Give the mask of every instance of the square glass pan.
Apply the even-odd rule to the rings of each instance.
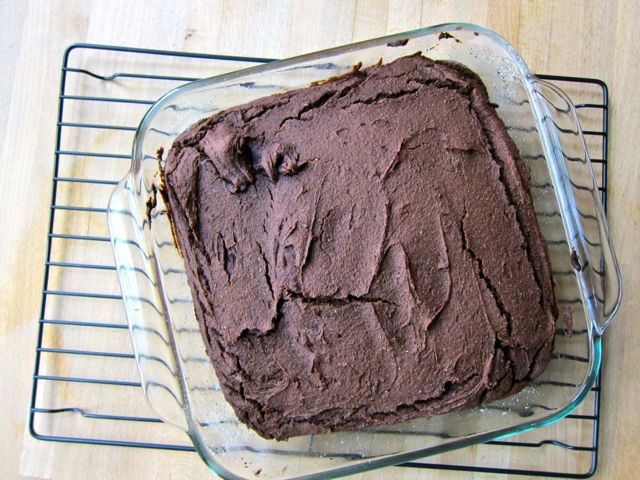
[[[446,24],[345,46],[191,83],[169,92],[150,109],[139,126],[134,142],[131,171],[117,187],[111,199],[108,214],[112,243],[139,373],[147,400],[161,418],[186,432],[204,461],[217,473],[226,478],[326,478],[399,463],[544,426],[570,413],[591,389],[601,361],[601,335],[617,311],[621,294],[620,276],[591,165],[574,107],[562,90],[533,76],[515,49],[495,32],[471,24]],[[221,110],[349,72],[360,61],[365,68],[381,60],[387,62],[419,51],[432,58],[456,61],[474,70],[481,78],[530,170],[534,207],[549,250],[561,313],[557,326],[554,356],[543,375],[517,395],[471,410],[361,431],[297,437],[284,442],[263,439],[239,422],[223,396],[200,334],[181,257],[177,251],[164,202],[154,187],[159,184],[157,149],[168,151],[177,135],[194,123]],[[455,38],[439,34],[446,31]]]

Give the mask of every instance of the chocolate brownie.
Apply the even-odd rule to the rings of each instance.
[[[294,436],[389,424],[473,407],[518,391],[543,371],[551,355],[557,309],[546,247],[533,210],[528,171],[478,76],[461,65],[430,60],[419,53],[302,89],[266,97],[207,118],[178,136],[164,163],[166,191],[202,334],[225,396],[240,420],[267,438],[285,439]]]

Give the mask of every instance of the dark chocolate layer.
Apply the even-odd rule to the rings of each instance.
[[[460,66],[432,61],[418,54],[311,87],[266,98],[219,113],[179,135],[168,155],[165,170],[168,197],[203,336],[226,397],[240,419],[265,437],[283,439],[295,435],[362,428],[472,407],[515,392],[543,371],[551,355],[557,311],[546,247],[533,212],[528,173],[477,75]]]

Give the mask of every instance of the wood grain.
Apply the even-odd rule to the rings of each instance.
[[[33,0],[0,0],[0,16],[4,21],[0,36],[0,55],[4,71],[0,78],[0,151],[3,167],[0,182],[0,306],[0,350],[4,355],[0,387],[2,438],[0,453],[0,478],[133,478],[156,479],[213,477],[196,455],[161,451],[61,444],[37,441],[25,434],[43,270],[43,259],[48,221],[60,62],[65,47],[76,41],[156,48],[270,57],[284,57],[442,22],[459,21],[483,24],[505,36],[519,50],[533,71],[603,78],[611,89],[611,119],[609,195],[610,222],[625,282],[625,303],[614,325],[607,331],[600,460],[596,479],[633,478],[640,467],[636,441],[640,433],[640,419],[635,404],[640,395],[640,383],[634,371],[640,363],[640,326],[636,315],[640,308],[640,249],[637,242],[640,218],[640,169],[635,146],[640,135],[640,99],[636,91],[640,70],[636,47],[640,39],[635,19],[640,2],[617,0],[607,2],[580,0],[500,1],[332,0],[234,1],[230,0],[194,1]],[[352,478],[431,478],[446,479],[461,478],[457,473],[412,470],[393,468]],[[531,463],[550,468],[563,460],[549,451],[528,453]],[[480,446],[466,451],[478,462],[486,461],[491,452]],[[176,432],[158,429],[154,434],[159,441],[173,440]],[[116,309],[96,313],[107,322],[122,316]],[[120,141],[108,136],[89,140],[118,148]],[[102,282],[100,277],[75,276],[68,282]],[[102,398],[89,398],[85,401],[109,406],[109,394]],[[63,345],[70,339],[58,335],[50,340]],[[93,339],[97,349],[108,339]],[[68,255],[87,256],[80,248]],[[472,478],[502,478],[477,474]],[[126,398],[132,408],[137,399]],[[80,228],[97,228],[89,222]]]

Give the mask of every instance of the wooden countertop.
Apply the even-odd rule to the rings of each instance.
[[[640,96],[636,90],[640,75],[637,47],[640,37],[636,19],[639,2],[616,0],[605,2],[581,0],[515,1],[342,0],[322,1],[124,1],[72,0],[38,1],[0,0],[0,18],[4,19],[0,35],[0,58],[4,71],[0,76],[0,148],[3,170],[0,182],[0,306],[0,350],[3,354],[0,421],[2,427],[0,450],[0,477],[67,478],[213,478],[197,456],[187,453],[38,442],[25,433],[43,274],[43,261],[49,212],[59,74],[63,50],[73,41],[269,57],[285,57],[433,24],[458,21],[483,24],[506,37],[519,50],[533,71],[601,78],[608,83],[611,94],[610,124],[609,218],[625,284],[625,300],[620,314],[606,335],[600,458],[596,479],[635,478],[640,467],[637,442],[640,431],[640,417],[636,404],[640,394],[640,383],[635,371],[640,362],[640,279],[639,275],[640,169],[636,151],[640,130]],[[391,468],[352,478],[461,478],[458,473]],[[542,452],[533,452],[542,466],[549,461]],[[492,475],[472,474],[474,478],[503,478]]]

